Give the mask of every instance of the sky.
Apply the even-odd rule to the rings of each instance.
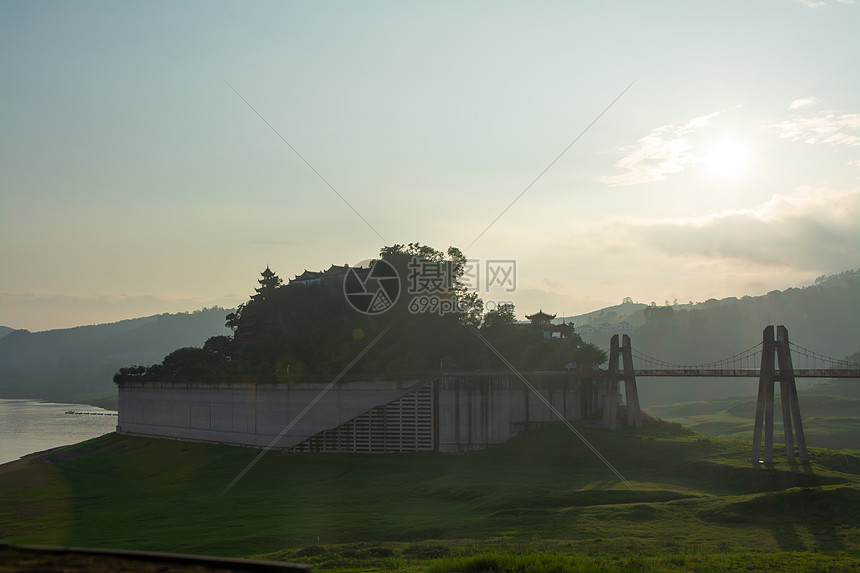
[[[860,267],[860,6],[851,1],[461,2],[61,2],[5,0],[0,12],[0,325],[36,331],[245,302],[267,264],[283,278],[375,257],[383,245],[417,242],[441,249],[456,245],[483,271],[477,287],[486,302],[514,301],[519,316],[538,310],[572,316],[631,299],[641,302],[694,302],[808,285],[818,276]],[[486,270],[501,261],[515,261],[515,282],[489,288]]]

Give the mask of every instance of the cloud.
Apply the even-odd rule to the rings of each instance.
[[[851,147],[860,145],[860,114],[852,113],[843,113],[833,110],[826,110],[805,115],[799,114],[794,114],[788,119],[780,123],[769,126],[780,131],[780,138],[810,144],[846,145]],[[815,103],[815,98],[808,98],[792,102],[789,109],[799,109]]]
[[[625,172],[623,174],[599,176],[596,180],[609,186],[624,186],[664,180],[667,175],[683,171],[688,164],[704,162],[703,158],[692,153],[694,146],[686,137],[694,132],[711,125],[710,120],[723,112],[722,111],[695,118],[681,126],[670,124],[652,130],[646,135],[638,140],[635,145],[620,149],[628,154],[614,165]]]
[[[789,106],[790,110],[798,109],[812,105],[819,102],[818,98],[812,97],[808,97],[794,100]]]
[[[826,3],[822,1],[812,0],[795,0],[795,3],[799,4],[808,8],[819,9],[826,7]]]
[[[822,9],[828,7],[827,2],[820,0],[794,0],[796,4],[798,4],[808,8],[817,9]],[[837,0],[838,3],[845,4],[854,4],[856,0]]]
[[[627,220],[628,229],[635,237],[668,254],[704,257],[708,259],[732,259],[756,265],[775,266],[805,270],[842,269],[857,266],[860,262],[860,251],[856,248],[860,241],[860,190],[841,192],[824,189],[802,188],[789,195],[775,195],[769,202],[752,209],[729,211],[704,217],[653,221]]]

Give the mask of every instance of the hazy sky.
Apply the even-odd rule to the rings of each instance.
[[[560,315],[587,312],[629,297],[642,302],[764,294],[860,265],[860,5],[847,1],[503,2],[5,2],[0,13],[0,324],[37,331],[246,301],[267,263],[285,279],[302,272],[374,257],[382,245],[418,241],[441,249],[455,244],[471,258],[517,260],[517,291],[481,293],[486,300],[514,299],[519,315],[542,308]],[[633,81],[629,89],[477,242],[472,241]],[[228,81],[370,224],[364,222],[231,90]]]

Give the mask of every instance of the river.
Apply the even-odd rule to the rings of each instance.
[[[31,400],[0,399],[0,464],[10,462],[28,454],[64,445],[73,444],[115,431],[117,420],[115,412],[87,405],[43,402]],[[67,411],[90,413],[66,414]]]

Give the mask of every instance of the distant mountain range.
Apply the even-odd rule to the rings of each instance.
[[[161,361],[165,355],[178,348],[188,346],[201,346],[210,336],[231,334],[225,323],[226,316],[233,309],[211,308],[189,313],[165,314],[126,320],[114,323],[38,332],[0,327],[0,398],[28,398],[62,402],[80,402],[116,408],[116,388],[112,380],[113,374],[121,367],[136,364],[147,365]]]

